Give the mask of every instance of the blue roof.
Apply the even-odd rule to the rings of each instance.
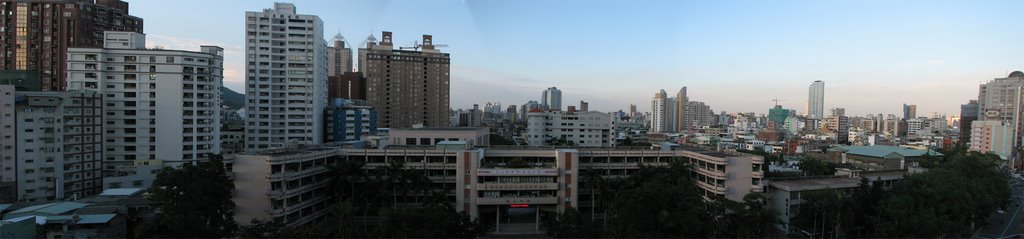
[[[0,212],[1,212],[6,209],[12,206],[12,204],[0,204]]]
[[[79,219],[75,224],[103,224],[107,223],[117,215],[115,214],[90,214],[86,215],[79,215]],[[73,219],[73,215],[60,215],[56,216],[47,216],[45,217],[48,222],[56,222],[69,221]]]
[[[905,157],[919,157],[927,154],[931,156],[942,156],[944,155],[933,150],[920,150],[893,146],[877,145],[872,146],[838,146],[849,154],[860,155],[881,158],[883,158],[891,154],[895,153]]]
[[[138,188],[117,188],[115,189],[109,189],[103,190],[103,192],[99,195],[102,196],[130,196],[134,195],[143,190],[144,189]]]
[[[75,210],[89,205],[89,204],[73,202],[55,202],[57,203],[52,203],[32,206],[23,208],[9,213],[10,214],[17,214],[33,212],[46,213],[44,214],[56,215],[61,214]]]

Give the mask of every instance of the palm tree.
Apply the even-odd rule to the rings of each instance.
[[[604,178],[599,174],[595,168],[589,168],[583,172],[583,176],[591,196],[591,213],[591,222],[596,221],[596,209],[597,205],[596,196],[596,188],[603,188],[604,184]]]

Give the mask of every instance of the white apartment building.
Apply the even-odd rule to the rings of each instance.
[[[324,117],[323,112],[327,104],[327,46],[323,36],[323,23],[320,18],[314,15],[296,14],[295,5],[287,3],[275,3],[274,9],[266,9],[261,12],[246,12],[245,18],[246,26],[246,107],[245,140],[247,152],[285,147],[291,144],[317,145],[323,142]]]
[[[605,147],[614,145],[614,126],[612,123],[611,116],[605,113],[594,111],[569,111],[551,110],[543,111],[535,109],[527,113],[528,117],[527,134],[529,146],[543,146],[548,144],[548,141],[558,139],[567,141],[576,146],[587,147]]]
[[[1013,152],[1013,145],[1015,132],[1013,127],[1010,123],[999,121],[987,120],[985,121],[973,121],[971,127],[970,150],[978,152],[986,153],[990,152],[999,155],[1006,160]]]
[[[671,132],[675,129],[676,113],[675,115],[676,103],[673,98],[669,98],[666,92],[663,89],[658,92],[655,95],[652,99],[651,124],[651,133]]]
[[[133,166],[136,160],[160,160],[170,167],[208,158],[208,154],[220,154],[220,139],[221,91],[223,75],[223,48],[215,46],[200,46],[200,51],[145,49],[145,34],[109,31],[104,33],[105,48],[72,48],[68,49],[67,66],[68,89],[96,91],[104,96],[104,164],[107,176],[123,176],[136,173]]]
[[[15,161],[19,162],[15,168],[17,175],[17,195],[19,201],[43,201],[81,198],[99,194],[103,188],[102,126],[100,125],[103,113],[102,95],[92,92],[69,91],[71,92],[17,92],[14,123],[17,129],[15,139],[17,140]]]
[[[15,106],[15,89],[14,85],[0,85],[0,202],[12,202],[16,200],[17,196],[16,190],[17,186],[16,172],[17,168],[16,153],[16,147]]]

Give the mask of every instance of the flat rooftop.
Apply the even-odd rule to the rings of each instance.
[[[849,188],[858,187],[860,184],[860,179],[844,177],[842,178],[826,178],[804,179],[777,181],[773,181],[770,183],[771,187],[778,188],[785,191],[803,191],[827,189]]]
[[[423,128],[418,128],[396,129],[391,129],[392,131],[399,130],[407,130],[428,131],[475,131],[480,130],[486,128],[478,127],[427,127]]]

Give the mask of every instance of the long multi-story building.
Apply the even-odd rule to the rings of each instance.
[[[380,42],[368,41],[366,47],[359,49],[359,66],[366,80],[366,96],[370,106],[378,111],[377,118],[378,126],[386,128],[408,128],[421,124],[426,127],[450,127],[450,104],[449,99],[450,83],[450,55],[438,50],[432,42],[432,35],[423,35],[420,43],[412,50],[402,47],[396,49],[392,40],[392,33],[384,31]]]
[[[16,86],[8,84],[0,84],[0,203],[10,203],[17,200],[17,156],[16,147],[17,142],[16,133],[15,102]]]
[[[527,143],[531,146],[544,146],[557,141],[564,142],[564,145],[570,145],[584,147],[606,147],[614,145],[614,128],[610,114],[594,111],[578,111],[544,110],[535,109],[528,112],[527,133]]]
[[[72,48],[68,50],[68,88],[74,90],[92,90],[104,95],[104,118],[102,123],[104,132],[104,163],[109,177],[136,173],[133,166],[135,160],[160,160],[170,167],[205,159],[208,155],[220,153],[220,139],[221,91],[223,75],[223,48],[215,46],[200,46],[200,51],[192,51],[145,48],[145,35],[133,32],[106,32],[104,48]]]
[[[330,207],[326,202],[337,196],[329,193],[326,165],[344,161],[361,162],[368,171],[378,170],[396,162],[402,162],[406,168],[422,172],[433,182],[433,188],[443,189],[454,208],[491,225],[500,233],[536,232],[540,215],[550,215],[572,207],[586,212],[597,206],[591,195],[600,192],[587,190],[587,178],[581,176],[591,172],[602,177],[622,177],[637,173],[641,164],[649,166],[667,166],[672,160],[681,159],[693,166],[690,175],[707,199],[720,197],[739,202],[748,192],[762,192],[767,184],[763,179],[764,161],[761,157],[733,152],[721,152],[690,148],[651,150],[608,148],[555,149],[549,148],[509,149],[460,148],[456,149],[439,146],[434,148],[413,147],[377,149],[322,148],[268,152],[260,155],[240,156],[233,166],[236,183],[236,222],[247,225],[253,219],[274,219],[290,225],[295,225],[322,220]],[[414,199],[394,200],[405,206],[418,206]],[[508,220],[495,220],[510,217],[514,222],[529,224],[506,227]]]
[[[291,144],[317,145],[323,142],[324,118],[323,113],[327,105],[327,80],[328,68],[327,47],[323,37],[323,23],[319,17],[314,15],[297,14],[295,6],[289,3],[275,3],[274,9],[266,9],[261,12],[245,12],[246,30],[246,110],[245,139],[247,152],[285,147]]]
[[[38,71],[44,91],[64,91],[66,86],[65,65],[68,48],[83,47],[101,47],[103,43],[104,31],[120,31],[143,32],[143,19],[129,15],[129,3],[118,0],[2,0],[0,6],[0,30],[0,41],[4,46],[5,51],[0,51],[0,70],[33,70]]]
[[[83,198],[101,193],[103,187],[103,141],[102,136],[103,98],[101,94],[89,91],[72,91],[68,92],[16,92],[16,147],[17,195],[19,201],[40,201]]]
[[[809,87],[809,96],[807,102],[807,108],[806,110],[808,118],[818,120],[824,119],[824,82],[820,81],[814,81]]]
[[[675,129],[674,125],[676,120],[674,112],[676,103],[673,98],[669,98],[666,92],[663,89],[658,92],[655,95],[652,99],[651,122],[650,132],[654,133],[667,132],[671,132]]]

